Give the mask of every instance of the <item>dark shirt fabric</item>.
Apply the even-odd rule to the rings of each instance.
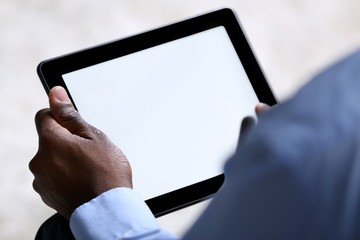
[[[186,235],[184,239],[315,239],[360,239],[360,75],[360,52],[357,52],[317,76],[292,98],[260,116],[259,123],[247,136],[235,155],[225,165],[225,184],[202,216]]]
[[[225,184],[199,219],[183,238],[192,240],[233,239],[258,240],[262,239],[291,240],[303,239],[312,240],[326,239],[335,240],[360,239],[360,76],[360,52],[357,52],[320,74],[304,87],[292,98],[260,116],[258,124],[253,130],[249,132],[234,156],[225,164]],[[77,239],[139,239],[177,239],[175,236],[160,227],[143,201],[131,189],[112,189],[78,208],[73,214],[70,221],[71,229]],[[56,214],[41,227],[36,239],[56,239],[51,237],[57,235],[59,239],[68,239],[59,235],[72,237],[67,222]]]

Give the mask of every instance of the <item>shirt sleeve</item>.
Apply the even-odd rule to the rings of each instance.
[[[360,239],[360,231],[358,226],[360,221],[360,109],[360,51],[330,68],[316,77],[292,98],[260,116],[258,124],[248,135],[234,157],[227,162],[225,169],[225,184],[200,218],[183,238],[187,240],[202,239],[210,240],[221,239],[305,239],[309,240],[324,239]]]
[[[225,184],[202,215],[185,236],[185,240],[248,239],[308,239],[312,240],[323,239],[360,239],[360,230],[358,226],[360,221],[360,133],[360,51],[319,75],[308,84],[291,99],[260,116],[258,125],[247,137],[235,155],[225,165]],[[70,220],[71,229],[77,239],[175,239],[175,236],[161,229],[145,204],[132,190],[119,188],[107,192],[76,209]]]
[[[161,228],[148,207],[138,194],[131,189],[127,188],[115,188],[102,194],[90,201],[80,206],[75,210],[70,219],[70,227],[76,239],[81,240],[100,240],[125,239],[140,240],[163,239],[178,239],[175,235]]]

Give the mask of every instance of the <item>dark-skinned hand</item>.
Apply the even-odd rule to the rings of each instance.
[[[75,209],[106,191],[118,187],[125,187],[132,188],[132,175],[130,166],[127,159],[120,149],[111,142],[106,135],[83,120],[79,114],[74,108],[64,89],[60,87],[55,87],[50,92],[49,97],[50,109],[43,109],[36,114],[35,120],[39,138],[39,148],[37,153],[28,165],[34,176],[33,187],[40,195],[43,201],[50,207],[56,210],[68,220]],[[243,139],[245,133],[254,125],[255,119],[248,117],[243,120],[241,128],[241,139]],[[255,110],[258,115],[270,108],[263,104],[258,104]]]
[[[82,204],[87,202],[108,190],[118,187],[123,187],[132,188],[132,174],[130,166],[127,159],[120,149],[111,142],[106,135],[83,120],[79,114],[74,108],[65,90],[61,87],[54,87],[50,92],[49,97],[50,109],[43,109],[36,114],[35,121],[39,139],[39,145],[38,152],[29,164],[29,168],[34,175],[33,187],[35,191],[39,193],[44,203],[58,212],[68,220],[75,209]]]

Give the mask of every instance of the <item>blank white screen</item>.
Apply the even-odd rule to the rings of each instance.
[[[219,27],[115,59],[63,75],[64,80],[83,118],[107,134],[110,138],[127,156],[132,167],[134,188],[145,200],[209,178],[222,173],[223,163],[235,151],[241,121],[245,116],[254,115],[254,108],[258,100],[224,27]]]

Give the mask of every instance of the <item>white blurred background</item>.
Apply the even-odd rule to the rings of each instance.
[[[28,1],[22,0],[0,0],[0,7],[0,184],[0,239],[33,239],[39,225],[53,213],[32,189],[32,176],[28,169],[28,163],[37,151],[37,137],[33,119],[36,111],[47,106],[47,97],[36,74],[36,66],[42,60],[118,38],[130,35],[222,7],[229,7],[236,11],[249,40],[275,94],[280,100],[284,100],[293,93],[314,74],[330,63],[360,46],[360,2],[356,0],[236,0],[107,0],[99,1],[79,0],[75,1],[65,0],[59,1],[37,0]],[[160,222],[164,227],[181,235],[194,220],[206,203],[203,203],[160,218]]]

